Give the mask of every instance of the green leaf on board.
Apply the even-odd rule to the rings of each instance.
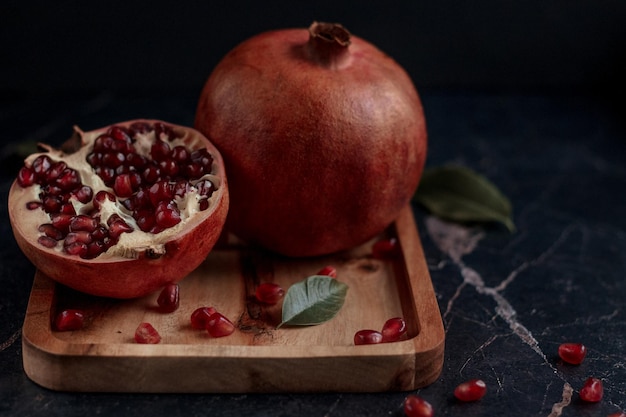
[[[320,324],[333,318],[343,306],[348,289],[347,285],[328,276],[313,275],[300,282],[293,284],[288,290],[283,301],[282,310],[282,321],[276,328],[287,325],[307,326]]]
[[[413,198],[414,201],[422,205],[432,213],[443,219],[462,223],[473,222],[499,222],[506,226],[510,232],[515,232],[515,226],[512,217],[512,209],[510,201],[501,192],[496,186],[485,177],[465,167],[449,165],[425,170],[418,188]]]

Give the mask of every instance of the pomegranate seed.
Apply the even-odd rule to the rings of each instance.
[[[161,172],[158,166],[150,165],[144,169],[142,173],[142,177],[147,184],[153,184],[160,180],[161,180]]]
[[[48,171],[47,171],[45,180],[51,182],[57,179],[63,172],[67,167],[66,163],[62,161],[58,161],[58,162],[53,163]]]
[[[210,197],[215,190],[214,184],[209,180],[203,180],[198,182],[195,186],[197,188],[199,196]]]
[[[155,134],[157,139],[166,140],[171,140],[175,139],[175,135],[171,127],[165,124],[158,122],[154,124],[154,128]]]
[[[206,210],[209,206],[209,202],[207,198],[202,198],[204,199],[199,200],[198,205],[199,210],[202,211]]]
[[[43,205],[44,211],[48,212],[49,213],[58,213],[63,205],[63,201],[60,197],[56,196],[46,196],[43,200]]]
[[[376,259],[382,260],[394,258],[397,254],[398,244],[397,239],[393,238],[383,239],[375,242],[372,248],[372,256]]]
[[[84,204],[85,204],[92,200],[93,196],[93,191],[91,187],[87,185],[83,185],[83,186],[79,188],[74,192],[74,196],[75,196],[77,200]]]
[[[603,394],[603,385],[601,380],[597,378],[589,377],[585,382],[580,392],[580,397],[582,401],[589,402],[598,402],[602,400]]]
[[[171,159],[166,159],[161,161],[160,161],[158,165],[162,173],[170,177],[175,177],[179,172],[180,168],[178,164],[175,160]]]
[[[275,283],[271,283],[262,283],[258,285],[255,292],[255,296],[258,301],[262,303],[272,305],[278,303],[285,293],[284,289],[279,285]]]
[[[81,186],[81,179],[79,173],[73,169],[67,167],[61,174],[61,176],[56,179],[55,184],[59,186],[62,190],[66,191],[70,191],[80,186]]]
[[[155,218],[151,210],[146,209],[137,211],[134,217],[138,226],[142,231],[147,232],[151,230],[155,225]]]
[[[144,344],[157,344],[162,340],[157,330],[149,323],[144,322],[140,323],[135,332],[134,338],[137,343]]]
[[[32,162],[31,167],[36,177],[44,179],[45,175],[50,168],[52,164],[52,160],[46,155],[40,155]]]
[[[180,146],[175,146],[172,150],[171,156],[174,161],[178,164],[183,164],[185,163],[189,160],[190,156],[189,152],[184,146],[178,145]]]
[[[39,236],[38,239],[38,243],[43,246],[48,248],[52,248],[56,247],[58,241],[48,236]]]
[[[34,210],[42,207],[42,203],[38,201],[33,201],[26,203],[27,210]]]
[[[108,129],[107,133],[114,139],[120,141],[124,141],[130,143],[131,141],[131,137],[129,136],[129,132],[124,128],[120,126],[112,126],[112,127]]]
[[[200,330],[204,330],[207,328],[207,324],[209,319],[212,314],[216,313],[216,310],[212,307],[200,307],[193,311],[190,319],[192,328]]]
[[[68,244],[64,244],[64,248],[65,252],[71,255],[75,255],[80,257],[84,257],[87,256],[88,252],[88,247],[86,243],[80,242],[73,242],[75,243]]]
[[[148,195],[150,200],[155,207],[162,201],[170,201],[174,196],[174,183],[170,183],[170,181],[162,180],[157,182],[150,187],[148,191]]]
[[[77,215],[72,218],[69,225],[69,229],[71,232],[80,231],[84,231],[91,232],[95,231],[98,226],[97,220],[89,216],[85,215]]]
[[[196,179],[201,177],[204,173],[203,167],[198,163],[194,162],[192,162],[183,166],[183,173],[187,179]]]
[[[329,265],[325,267],[318,271],[316,275],[329,276],[333,278],[337,278],[337,271],[335,267]]]
[[[161,311],[166,313],[170,313],[178,309],[180,303],[179,298],[179,284],[167,284],[163,289],[159,295],[157,301],[158,306]]]
[[[564,343],[559,346],[558,351],[559,356],[564,362],[575,365],[578,365],[582,363],[585,357],[587,352],[586,348],[583,344],[579,343]]]
[[[106,185],[110,187],[113,185],[115,177],[116,174],[114,169],[113,168],[105,167],[99,167],[95,170],[97,175],[99,175],[105,184]]]
[[[17,178],[17,182],[21,187],[25,188],[30,186],[36,183],[36,176],[34,171],[28,167],[24,166],[19,170]]]
[[[54,227],[62,231],[69,231],[69,227],[72,219],[75,216],[68,214],[58,213],[54,213],[50,215],[52,224]]]
[[[157,140],[152,146],[150,151],[150,155],[153,160],[159,162],[157,161],[162,161],[170,157],[171,151],[170,147],[168,143],[161,140]]]
[[[129,133],[132,137],[136,137],[139,134],[145,134],[152,131],[153,130],[152,126],[148,123],[144,122],[135,122],[129,126]]]
[[[626,413],[618,411],[619,412],[612,413],[607,416],[608,417],[626,417]]]
[[[71,216],[76,215],[76,212],[73,205],[70,203],[64,203],[66,204],[62,204],[61,207],[59,211],[59,213],[73,215]]]
[[[45,233],[44,234],[44,235],[58,241],[64,238],[66,234],[52,225],[53,224],[43,224],[38,227],[39,232]]]
[[[407,417],[430,417],[434,416],[434,411],[431,404],[426,401],[420,397],[416,395],[408,395],[405,400],[403,408],[404,412]]]
[[[113,142],[113,138],[110,136],[106,134],[102,134],[94,141],[94,145],[93,150],[98,152],[107,151],[110,149]]]
[[[379,332],[374,330],[370,330],[366,329],[367,330],[360,330],[355,333],[354,338],[354,344],[357,345],[378,344],[383,342],[383,335]]]
[[[227,318],[220,313],[216,312],[211,314],[206,323],[206,328],[209,334],[213,337],[222,337],[227,336],[233,333],[235,329],[234,324]]]
[[[128,233],[133,231],[133,228],[126,223],[120,216],[116,214],[112,214],[107,221],[107,225],[109,226],[109,235],[113,238],[117,238],[123,233]]]
[[[177,224],[181,221],[180,213],[175,203],[173,202],[168,203],[162,200],[157,206],[155,210],[155,219],[156,225],[162,228],[168,228],[172,227]]]
[[[121,152],[108,152],[103,154],[101,160],[102,165],[107,168],[111,168],[114,169],[119,167],[123,165],[126,159],[125,155]]]
[[[388,319],[385,323],[382,330],[383,342],[395,342],[399,340],[406,334],[407,330],[406,323],[404,319],[399,317]]]
[[[92,259],[96,257],[105,252],[107,248],[105,246],[104,242],[100,240],[97,240],[92,242],[87,245],[87,252],[82,256],[87,259]]]
[[[131,183],[131,179],[129,174],[120,174],[115,179],[113,188],[117,196],[125,198],[126,197],[130,197],[134,191]]]
[[[473,379],[462,383],[455,388],[454,392],[454,396],[460,401],[467,402],[471,402],[479,400],[486,394],[486,386],[485,382],[479,379]]]
[[[82,329],[84,325],[84,315],[81,310],[73,309],[66,309],[57,314],[54,320],[54,326],[57,331],[73,331]]]
[[[105,201],[114,202],[116,201],[116,197],[111,193],[103,190],[99,191],[98,191],[94,197],[93,202],[94,207],[96,210],[100,210]]]
[[[128,167],[132,167],[137,171],[139,171],[145,168],[148,162],[147,162],[146,158],[141,155],[138,154],[133,152],[126,155],[126,164]]]
[[[205,148],[203,148],[192,152],[190,157],[192,161],[198,163],[202,168],[205,173],[210,173],[212,168],[213,158]]]

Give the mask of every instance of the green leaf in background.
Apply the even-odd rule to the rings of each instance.
[[[465,167],[449,165],[425,170],[418,188],[412,200],[422,205],[432,213],[443,219],[459,222],[499,222],[506,226],[510,232],[515,232],[515,226],[512,219],[512,209],[511,204],[507,197],[502,194],[498,188],[485,177]]]
[[[284,325],[293,325],[304,326],[320,324],[333,318],[341,308],[344,303],[348,288],[346,284],[336,280],[328,276],[315,275],[309,277],[302,281],[292,285],[288,290],[283,301],[282,310],[282,322],[276,327],[278,328]]]

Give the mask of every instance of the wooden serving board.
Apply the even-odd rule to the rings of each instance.
[[[257,392],[372,392],[412,390],[432,383],[439,375],[443,366],[444,332],[440,314],[411,209],[407,207],[385,235],[398,237],[401,254],[392,260],[378,260],[371,257],[373,240],[344,253],[309,259],[289,259],[235,245],[228,245],[214,250],[202,265],[180,283],[180,308],[171,314],[160,313],[156,307],[156,294],[133,300],[115,300],[88,296],[57,284],[40,272],[36,273],[24,323],[22,337],[24,371],[35,382],[52,390],[103,392],[253,393]],[[349,286],[344,306],[332,320],[317,326],[275,328],[280,321],[281,306],[260,306],[252,297],[259,282],[274,281],[286,288],[330,264],[337,268],[338,278]],[[212,338],[207,332],[191,329],[190,313],[200,306],[213,306],[238,326],[234,334],[221,338]],[[407,321],[407,337],[399,342],[354,346],[353,339],[355,332],[362,329],[380,329],[386,320],[400,315]],[[51,326],[52,317],[63,308],[77,308],[85,311],[86,323],[82,330],[70,332],[57,332]],[[142,345],[134,342],[134,332],[139,323],[149,321],[163,337],[159,345]]]

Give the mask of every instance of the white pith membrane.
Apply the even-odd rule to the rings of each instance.
[[[213,159],[211,173],[187,182],[193,187],[181,198],[177,195],[174,199],[180,212],[181,222],[156,234],[142,231],[129,211],[120,202],[126,198],[117,198],[115,202],[105,200],[99,211],[100,224],[108,229],[107,221],[111,215],[117,214],[134,230],[120,234],[118,242],[92,260],[105,261],[121,258],[136,259],[148,250],[151,256],[165,254],[165,244],[193,223],[198,223],[212,211],[221,183],[220,177],[215,174],[217,170],[215,156],[209,152]],[[97,175],[86,159],[87,155],[92,152],[94,142],[96,138],[106,132],[106,128],[91,132],[83,132],[76,128],[81,135],[82,145],[77,152],[69,154],[47,146],[48,152],[35,153],[26,158],[25,165],[30,167],[35,159],[41,155],[46,155],[54,162],[63,161],[80,175],[81,183],[92,187],[94,197],[98,191],[105,190],[115,195],[114,190],[104,184],[103,180]],[[19,208],[24,217],[28,217],[28,221],[19,221],[23,225],[28,225],[26,229],[21,227],[24,237],[44,250],[54,251],[64,256],[81,259],[79,256],[67,254],[63,249],[62,240],[53,248],[47,248],[37,243],[37,238],[46,235],[38,230],[39,226],[51,222],[51,216],[41,208],[30,210],[26,208],[27,203],[40,200],[39,194],[42,190],[41,185],[35,184],[25,188],[18,186],[14,194],[17,203],[14,207]],[[181,144],[191,152],[205,147],[200,140],[188,139],[189,131],[169,125],[174,131],[177,138],[165,141],[173,148]],[[133,145],[137,153],[151,160],[150,151],[156,135],[155,130],[145,133],[135,134]],[[207,198],[198,194],[195,184],[204,180],[210,180],[214,187],[214,191],[208,199],[209,207],[201,211],[199,205],[200,201]],[[84,205],[72,195],[69,199],[77,214],[88,214],[93,208],[93,199]]]

